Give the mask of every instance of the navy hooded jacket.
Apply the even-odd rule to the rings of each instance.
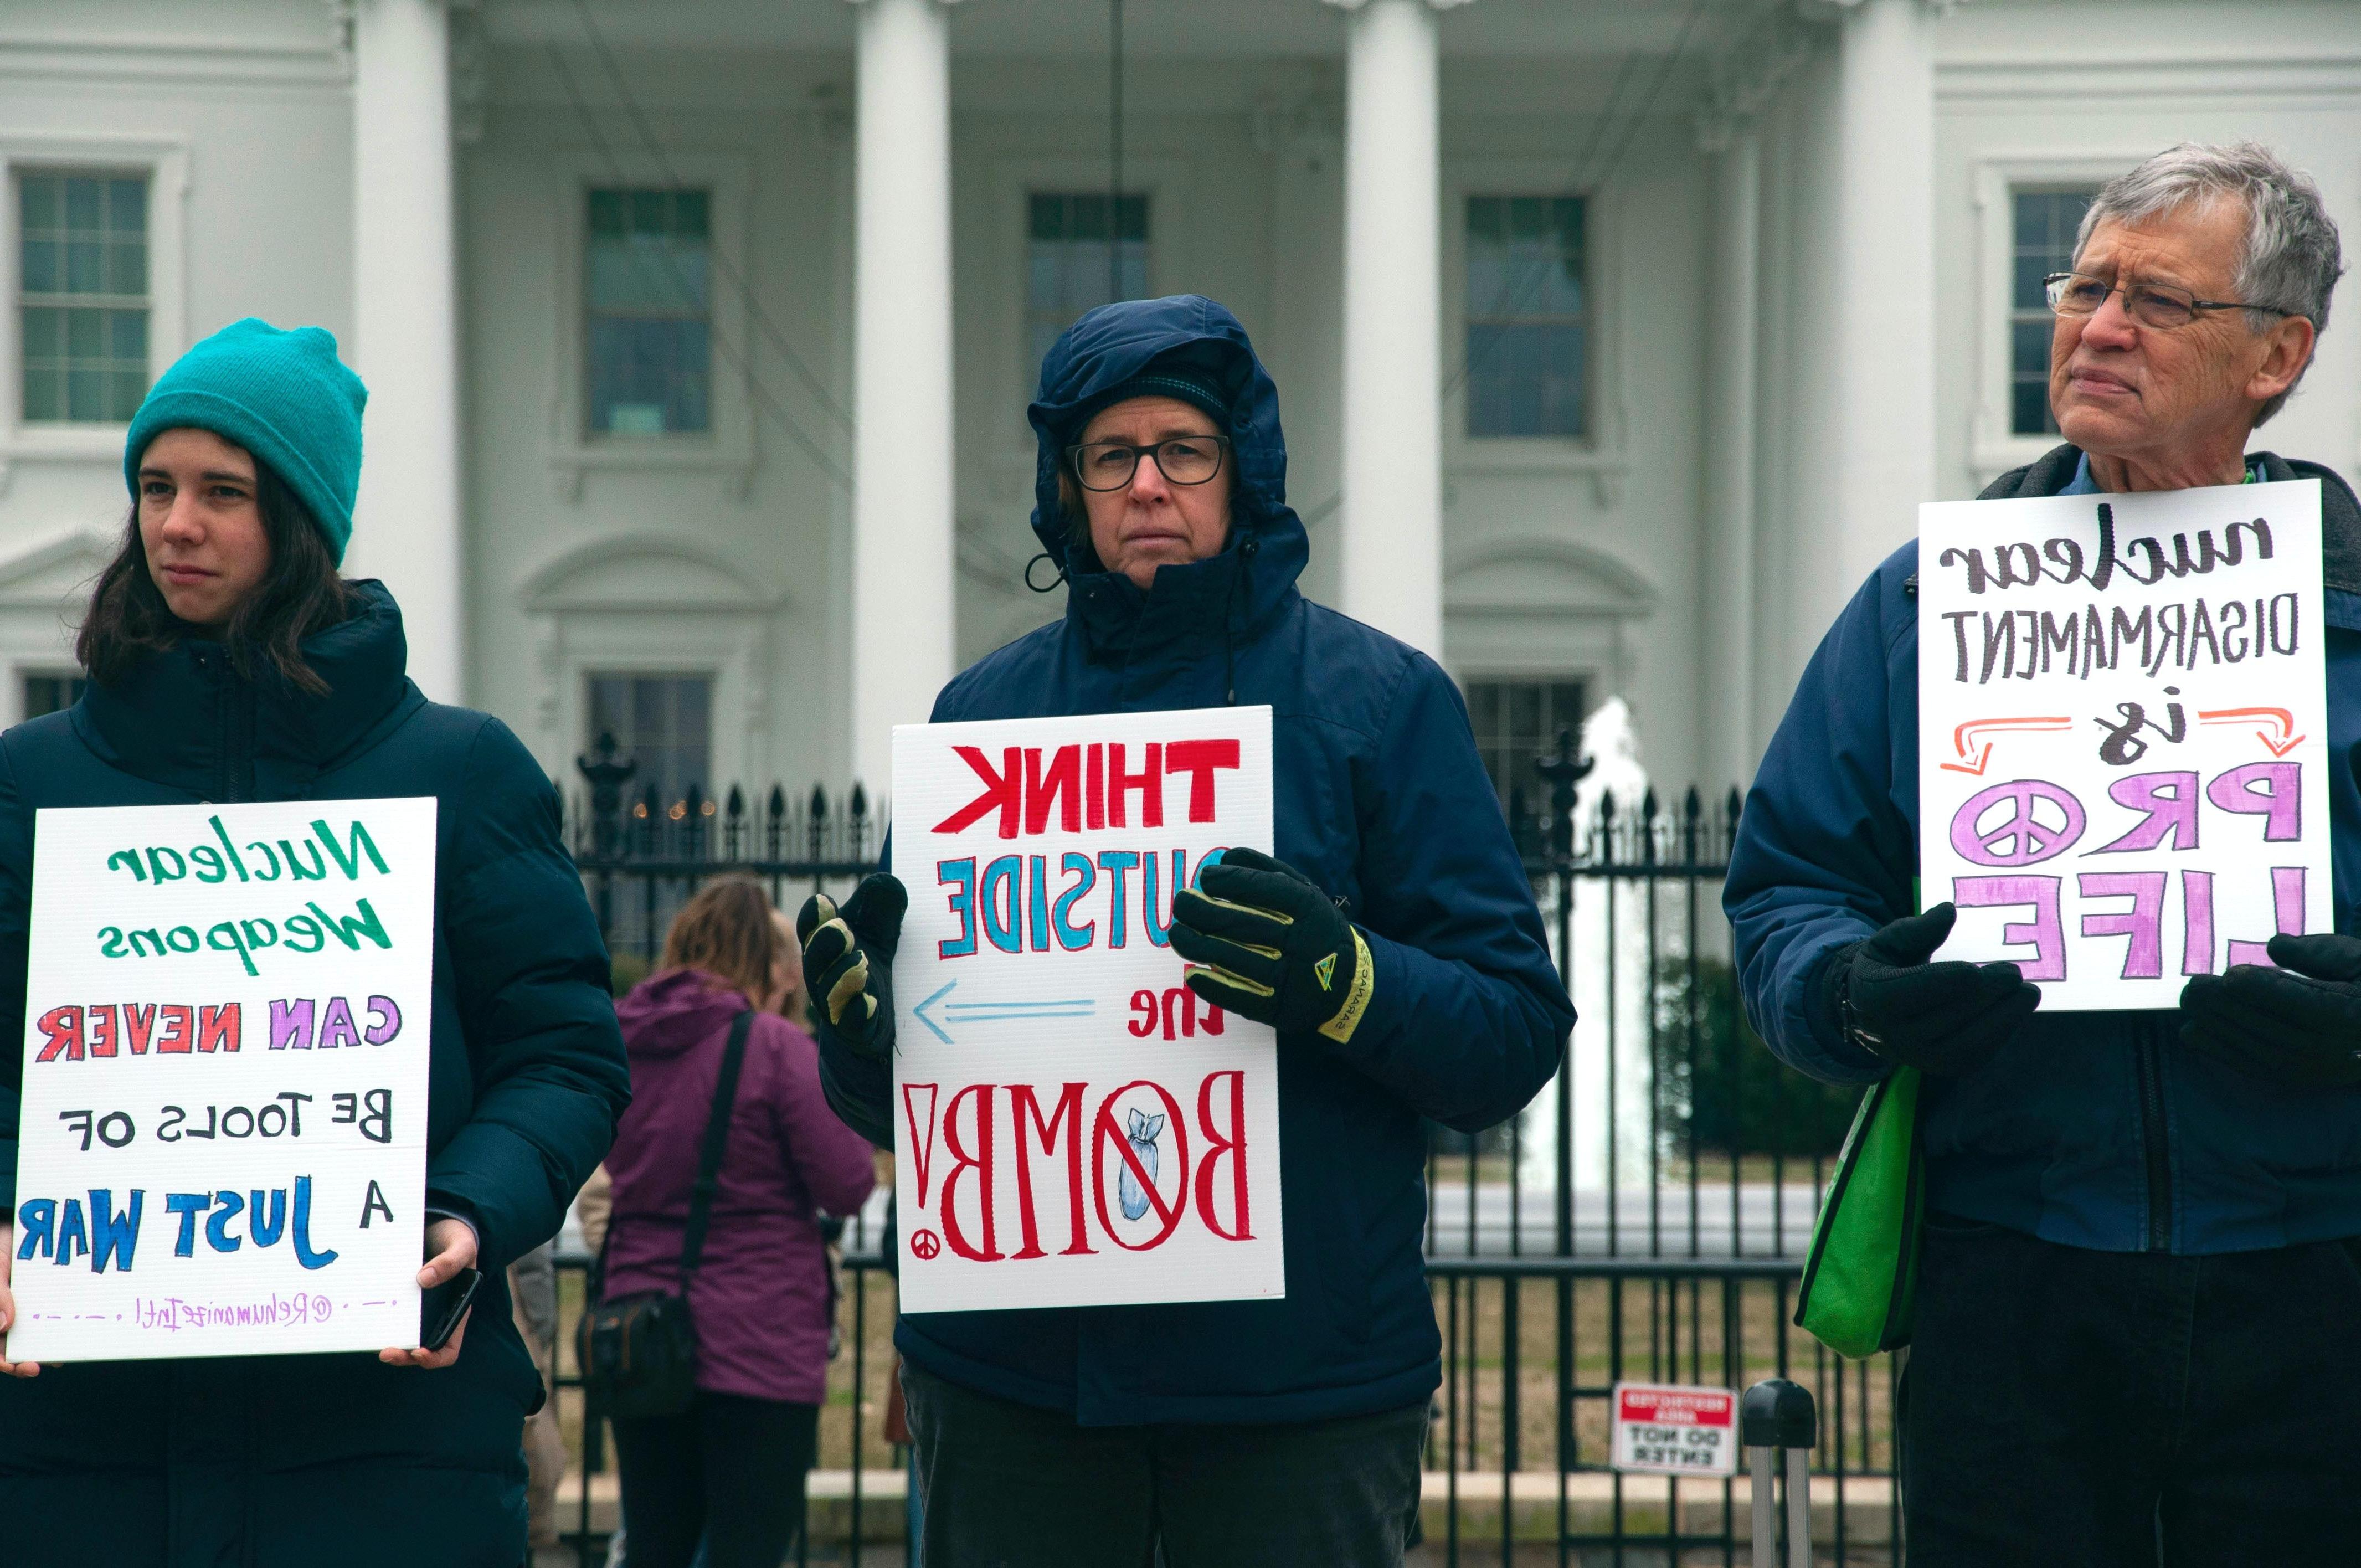
[[[1428,656],[1298,594],[1307,535],[1283,497],[1286,456],[1274,388],[1235,317],[1208,299],[1183,296],[1103,306],[1077,321],[1048,356],[1031,420],[1040,438],[1034,529],[1068,579],[1066,617],[986,656],[944,688],[932,718],[950,721],[1268,704],[1274,710],[1275,853],[1334,896],[1367,937],[1376,980],[1369,1008],[1348,1045],[1311,1034],[1281,1036],[1279,1076],[1287,1294],[1285,1299],[904,1316],[895,1337],[903,1354],[935,1375],[982,1392],[1072,1414],[1083,1424],[1304,1421],[1373,1412],[1422,1402],[1440,1385],[1439,1338],[1423,1277],[1425,1116],[1466,1131],[1495,1124],[1521,1108],[1555,1072],[1574,1016],[1455,684]],[[1078,409],[1154,363],[1211,374],[1228,400],[1235,465],[1230,540],[1216,556],[1159,570],[1145,592],[1070,544],[1061,525],[1057,470]],[[891,1144],[886,1067],[824,1047],[823,1079],[840,1114],[876,1143]]]
[[[2178,1011],[2036,1014],[1992,1062],[1964,1079],[1927,1079],[1921,1094],[1927,1201],[1933,1210],[2090,1249],[2213,1255],[2361,1235],[2361,1089],[2299,1090],[2259,1080],[2180,1047]],[[1748,1011],[1765,1041],[1787,1063],[1828,1082],[1868,1083],[1883,1075],[1885,1063],[1842,1037],[1816,978],[1834,951],[1914,911],[1918,807],[1916,543],[1889,556],[1847,606],[1810,662],[1746,803],[1725,889]],[[2361,508],[2343,480],[2325,467],[2254,454],[2262,480],[2319,479],[2322,486],[2335,930],[2361,935],[2361,795],[2352,765],[2361,733]],[[2081,454],[2070,444],[1998,479],[1980,499],[2057,495],[2073,479]]]

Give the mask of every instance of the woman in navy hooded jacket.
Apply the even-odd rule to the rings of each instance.
[[[1035,532],[1066,580],[1066,616],[973,664],[940,693],[932,718],[950,721],[1268,704],[1273,709],[1275,859],[1234,850],[1176,899],[1170,940],[1201,997],[1279,1029],[1286,1299],[1071,1310],[906,1314],[896,1331],[925,1508],[928,1568],[1007,1563],[1137,1567],[1157,1538],[1170,1567],[1398,1563],[1416,1509],[1426,1408],[1440,1380],[1439,1339],[1422,1270],[1424,1117],[1469,1132],[1511,1116],[1554,1075],[1574,1017],[1454,683],[1424,654],[1299,595],[1307,535],[1284,497],[1285,452],[1274,389],[1235,317],[1211,300],[1184,296],[1103,306],[1080,319],[1049,353],[1030,419],[1039,439]],[[841,1116],[880,1146],[890,1145],[891,964],[906,896],[897,880],[880,874],[838,909],[817,899],[800,916],[828,1092]]]
[[[527,1541],[522,1420],[543,1401],[541,1378],[514,1326],[504,1279],[507,1265],[555,1234],[574,1194],[605,1152],[630,1091],[603,944],[559,832],[555,791],[515,736],[489,715],[429,702],[406,676],[401,614],[382,584],[338,577],[357,484],[364,389],[318,327],[284,331],[247,319],[199,344],[158,380],[129,426],[125,467],[134,503],[119,551],[96,584],[76,650],[91,681],[74,707],[17,725],[0,737],[0,1244],[12,1238],[34,822],[38,808],[434,795],[437,803],[431,1014],[428,1101],[393,1110],[426,1134],[425,1196],[389,1194],[397,1223],[420,1229],[424,1287],[474,1266],[483,1273],[475,1304],[442,1349],[36,1365],[1,1356],[0,1560],[14,1568],[347,1568],[418,1563],[514,1568]],[[0,1332],[15,1315],[7,1273],[48,1266],[25,1247],[0,1246]]]

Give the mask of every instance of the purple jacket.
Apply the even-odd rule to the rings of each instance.
[[[872,1146],[836,1118],[821,1096],[814,1041],[782,1016],[760,1013],[750,1030],[702,1261],[689,1300],[700,1346],[697,1387],[710,1391],[814,1405],[824,1402],[829,1293],[815,1210],[849,1216],[875,1182]],[[631,1064],[633,1095],[606,1163],[614,1187],[606,1277],[608,1297],[679,1288],[682,1236],[730,1025],[747,1003],[741,994],[709,973],[686,970],[657,975],[637,986],[616,1007]]]

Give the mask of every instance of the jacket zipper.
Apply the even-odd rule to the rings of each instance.
[[[2171,1241],[2171,1188],[2169,1136],[2166,1123],[2158,1050],[2154,1039],[2142,1039],[2136,1047],[2143,1113],[2143,1135],[2147,1192],[2147,1251],[2169,1252]]]

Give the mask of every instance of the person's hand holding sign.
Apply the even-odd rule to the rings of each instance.
[[[475,1266],[479,1245],[475,1229],[463,1220],[447,1215],[431,1219],[425,1229],[425,1244],[428,1255],[417,1277],[422,1290],[430,1291]],[[430,1369],[447,1367],[459,1358],[467,1314],[464,1313],[446,1339],[436,1349],[391,1347],[379,1351],[379,1360],[389,1365]]]
[[[12,1362],[7,1359],[6,1332],[15,1324],[16,1310],[10,1281],[15,1245],[13,1223],[0,1217],[0,1376],[29,1378],[38,1375],[42,1365],[32,1362]]]
[[[796,935],[802,946],[807,993],[812,1000],[819,1030],[862,1056],[880,1060],[892,1055],[895,1030],[892,972],[908,895],[903,884],[890,873],[876,873],[862,881],[840,908],[828,895],[816,894],[807,900],[796,916]]]
[[[1195,886],[1181,892],[1174,901],[1170,947],[1189,962],[1185,981],[1201,999],[1280,1031],[1316,1031],[1341,1043],[1348,1041],[1367,1007],[1374,986],[1373,966],[1366,941],[1324,892],[1293,868],[1251,850],[1231,849],[1201,871]]]
[[[2235,964],[2223,976],[2201,975],[2190,979],[2181,993],[2181,1043],[2247,1075],[2302,1090],[2361,1085],[2361,938],[2328,933],[2272,937],[2266,949],[2275,967]]]
[[[1827,1003],[1848,1040],[1889,1061],[1938,1076],[1961,1076],[1983,1067],[2009,1040],[2040,1003],[2041,992],[2013,962],[1928,961],[1950,933],[1957,909],[1949,901],[1923,913],[1892,922],[1861,942],[1839,949],[1821,972]]]

